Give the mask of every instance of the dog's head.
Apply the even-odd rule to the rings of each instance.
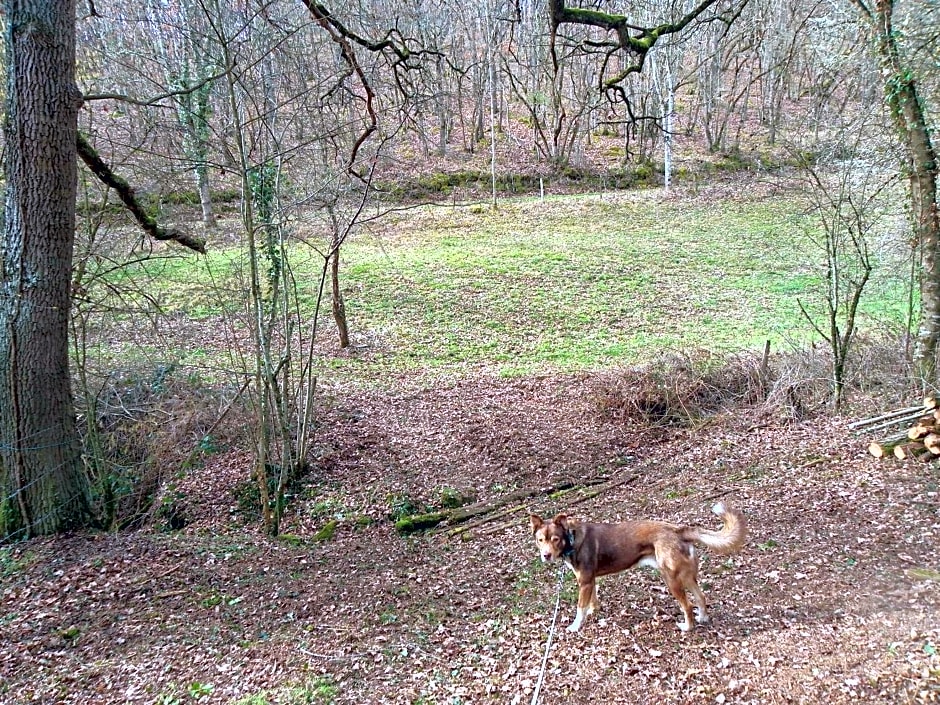
[[[570,554],[573,549],[573,541],[571,530],[573,523],[564,513],[557,515],[549,521],[545,521],[535,514],[531,514],[529,518],[531,527],[534,534],[542,562],[552,562]]]

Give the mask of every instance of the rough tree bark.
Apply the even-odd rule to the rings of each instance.
[[[70,384],[67,340],[77,180],[76,153],[77,115],[83,99],[75,83],[75,0],[4,0],[7,60],[7,113],[5,155],[6,187],[0,289],[0,540],[52,533],[83,523],[88,515],[88,491],[83,473]]]
[[[893,24],[894,0],[877,0],[873,11],[860,0],[856,0],[857,5],[874,30],[884,74],[886,99],[897,129],[903,152],[903,165],[908,177],[915,240],[922,250],[921,312],[914,354],[915,369],[924,387],[934,387],[937,382],[937,355],[940,336],[940,221],[938,210],[938,162],[915,74],[902,58]]]

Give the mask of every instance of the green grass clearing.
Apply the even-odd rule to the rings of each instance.
[[[327,307],[320,335],[332,373],[364,380],[419,370],[436,373],[485,368],[507,376],[538,371],[600,368],[646,360],[665,350],[706,349],[719,352],[761,347],[768,339],[776,349],[802,344],[815,337],[800,313],[797,298],[812,310],[821,311],[822,253],[809,239],[803,205],[791,199],[739,201],[701,205],[661,200],[643,193],[600,197],[584,196],[504,201],[497,212],[468,208],[422,209],[389,217],[380,223],[381,233],[360,233],[343,247],[341,275],[353,342],[361,346],[357,355],[331,356],[335,346]],[[246,290],[243,254],[225,249],[206,258],[188,257],[139,266],[135,276],[144,276],[164,310],[208,322],[243,306]],[[903,324],[907,297],[901,255],[884,258],[871,284],[862,326]],[[323,261],[311,248],[298,245],[291,255],[305,313],[311,314]],[[212,357],[208,342],[200,353]]]

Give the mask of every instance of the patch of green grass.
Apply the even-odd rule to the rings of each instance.
[[[262,691],[262,692],[240,698],[236,701],[235,705],[271,705],[271,702],[268,698],[268,691]]]
[[[155,705],[182,705],[183,700],[173,691],[168,692],[163,692],[159,694],[155,700]]]
[[[218,594],[214,594],[205,598],[200,601],[201,606],[205,608],[212,608],[222,603],[224,598]]]
[[[303,537],[293,534],[285,533],[287,534],[280,534],[276,537],[278,541],[294,547],[298,547],[303,545],[304,541]]]
[[[452,487],[444,486],[439,489],[440,501],[440,506],[444,508],[455,508],[463,506],[472,502],[474,498],[471,494],[464,492]]]
[[[202,698],[207,697],[211,694],[214,689],[212,684],[203,683],[196,681],[189,684],[187,691],[191,698],[198,700]]]
[[[390,493],[387,498],[389,509],[388,517],[394,521],[398,521],[408,517],[422,513],[425,509],[424,505],[406,492],[398,492],[394,493]]]
[[[339,693],[339,688],[330,676],[320,676],[310,681],[302,684],[266,690],[243,697],[236,701],[236,705],[311,705],[319,703],[325,704],[332,703]]]
[[[326,675],[318,677],[304,685],[291,688],[286,692],[286,705],[305,705],[313,703],[332,703],[339,693],[339,688],[330,676]]]
[[[940,571],[930,568],[922,567],[924,568],[912,568],[907,570],[906,574],[913,579],[925,581],[940,582]]]
[[[802,203],[786,199],[704,203],[658,200],[655,195],[625,194],[502,201],[499,210],[464,208],[417,209],[385,218],[382,237],[356,236],[342,248],[340,275],[353,339],[368,342],[359,354],[324,360],[326,373],[379,382],[390,374],[420,371],[436,374],[483,368],[505,377],[550,370],[570,371],[644,362],[664,350],[702,348],[717,352],[761,348],[768,339],[776,350],[805,342],[816,336],[799,311],[798,299],[815,315],[822,315],[823,255],[806,233],[813,230]],[[220,249],[203,258],[185,256],[143,263],[118,275],[146,287],[167,311],[202,319],[243,310],[246,266],[241,249]],[[862,326],[904,321],[903,268],[884,255],[870,285],[870,298],[863,302]],[[323,259],[309,247],[297,245],[289,250],[304,316],[311,315]],[[205,364],[225,352],[205,344]],[[332,321],[324,316],[321,338],[330,340]]]
[[[81,632],[79,628],[73,626],[68,628],[60,630],[60,635],[66,642],[73,643],[79,639]]]
[[[27,567],[33,561],[33,554],[29,552],[18,553],[11,547],[0,547],[0,578],[5,578],[10,577],[18,573]]]

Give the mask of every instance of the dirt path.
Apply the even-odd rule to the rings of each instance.
[[[911,703],[940,701],[940,521],[937,467],[869,458],[864,438],[853,438],[837,420],[760,426],[751,413],[730,414],[693,431],[640,430],[598,418],[592,407],[592,380],[584,376],[474,381],[397,394],[366,393],[338,395],[320,440],[321,458],[294,501],[284,540],[268,540],[241,519],[230,486],[246,472],[247,456],[240,451],[218,456],[181,483],[192,523],[176,534],[146,531],[110,536],[80,535],[22,543],[0,552],[0,703],[404,703],[529,703],[553,607],[556,574],[538,564],[523,512],[511,528],[466,542],[440,535],[399,538],[387,517],[399,503],[433,504],[451,492],[485,499],[547,477],[642,471],[643,481],[621,487],[571,508],[574,515],[603,521],[642,516],[715,525],[708,506],[720,495],[743,509],[752,527],[749,547],[733,561],[708,557],[701,568],[715,623],[685,635],[675,629],[676,607],[656,574],[639,570],[600,580],[601,611],[576,635],[558,631],[540,703]],[[574,614],[573,582],[566,579],[561,616],[564,625]],[[564,507],[544,498],[530,502],[531,510],[549,514]],[[313,542],[316,532],[335,519],[339,527],[331,540]]]

